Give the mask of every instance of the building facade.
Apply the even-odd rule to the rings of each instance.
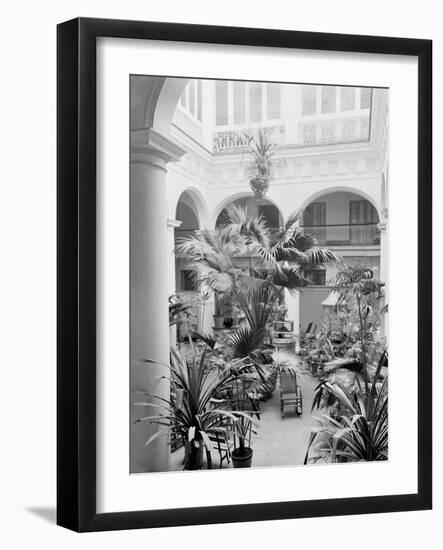
[[[160,364],[169,363],[168,297],[175,292],[196,293],[185,262],[176,260],[174,250],[176,240],[197,228],[214,228],[223,218],[223,210],[234,201],[251,201],[252,194],[246,174],[248,159],[245,136],[261,128],[269,128],[276,143],[276,170],[265,199],[256,205],[272,227],[296,211],[303,210],[302,222],[306,229],[314,233],[321,244],[333,249],[349,263],[361,262],[378,266],[380,279],[387,283],[388,209],[388,90],[296,85],[231,82],[133,75],[131,79],[130,140],[130,271],[131,473],[169,470],[168,432],[147,423],[135,423],[140,411],[133,405],[139,392],[169,397],[169,383]],[[328,281],[333,276],[332,267],[315,274],[311,284],[298,296],[285,296],[288,313],[297,331],[321,320],[323,302],[329,295]],[[193,321],[198,329],[211,332],[214,303],[209,299],[205,305],[205,316],[197,307]],[[153,360],[148,375],[140,362],[141,357]],[[145,444],[155,433],[156,438],[147,454]]]
[[[248,137],[261,128],[267,128],[276,147],[275,174],[264,200],[259,201],[257,213],[265,217],[271,227],[278,227],[293,211],[303,211],[301,222],[307,232],[314,235],[320,245],[332,249],[348,263],[361,263],[376,267],[382,280],[387,281],[387,265],[381,261],[381,249],[386,246],[387,198],[387,167],[388,99],[386,90],[363,88],[231,81],[191,80],[186,85],[173,116],[170,135],[186,152],[180,161],[170,166],[167,179],[169,218],[175,242],[200,228],[215,228],[225,208],[231,203],[244,204],[253,199],[246,172],[248,161]],[[320,325],[323,310],[322,303],[331,291],[328,285],[334,274],[334,267],[313,273],[312,282],[297,298],[286,296],[287,313],[295,322],[296,331],[303,330],[310,323]],[[191,295],[196,292],[185,261],[175,259],[171,249],[171,271],[170,290]],[[197,306],[193,311],[192,323],[196,329],[210,332],[213,304],[205,304],[204,319]]]

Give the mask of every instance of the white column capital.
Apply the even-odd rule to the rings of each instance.
[[[151,128],[131,130],[131,164],[146,164],[155,166],[161,169],[166,170],[167,163],[179,161],[187,151],[168,138]]]
[[[182,224],[183,222],[179,220],[168,218],[167,221],[167,225],[168,231],[172,231],[176,228],[179,228]]]
[[[385,232],[387,228],[387,221],[383,221],[385,222],[379,222],[377,225],[378,229],[382,232]]]

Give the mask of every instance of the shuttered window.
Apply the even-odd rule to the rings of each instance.
[[[371,88],[360,88],[360,109],[368,109],[370,108],[371,100]]]
[[[251,82],[249,85],[249,113],[251,122],[260,122],[262,119],[262,83]]]
[[[332,86],[321,86],[321,113],[332,113],[336,111],[336,88]]]
[[[216,83],[216,126],[224,125],[228,125],[228,81],[218,80]]]
[[[341,90],[341,111],[354,110],[355,108],[355,88],[349,87],[342,87]]]
[[[323,202],[313,202],[307,206],[303,214],[303,224],[305,233],[315,238],[320,243],[324,243],[326,236],[326,202],[322,201]]]
[[[281,116],[281,89],[279,84],[273,83],[267,84],[267,119],[279,119]]]
[[[303,218],[303,223],[304,227],[311,227],[324,226],[326,223],[326,202],[311,202],[304,211]]]
[[[356,123],[354,119],[349,119],[342,121],[341,125],[342,129],[342,138],[345,139],[352,139],[356,137]]]
[[[316,142],[316,127],[315,123],[311,123],[309,124],[304,124],[303,127],[303,143],[307,145],[312,144]]]
[[[323,143],[331,142],[335,140],[335,125],[336,127],[335,121],[326,121],[328,122],[323,122],[321,126],[321,139]]]
[[[234,112],[234,124],[241,124],[245,123],[246,111],[246,107],[245,84],[242,82],[234,82],[233,85]]]
[[[378,223],[378,215],[373,205],[369,201],[365,200],[354,200],[349,202],[350,220],[350,224],[363,224]]]
[[[302,115],[312,115],[316,114],[316,86],[302,86]]]

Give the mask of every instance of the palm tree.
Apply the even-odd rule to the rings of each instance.
[[[359,333],[359,337],[361,345],[361,361],[363,368],[365,389],[365,393],[368,393],[368,386],[369,382],[367,349],[368,341],[367,329],[369,316],[375,309],[375,303],[380,303],[384,296],[383,289],[384,284],[375,278],[376,268],[359,265],[347,265],[343,263],[338,266],[337,274],[333,282],[334,288],[340,295],[343,301],[354,300],[358,315]]]
[[[387,460],[388,456],[388,377],[382,378],[381,373],[387,356],[386,351],[380,356],[375,374],[364,393],[357,378],[357,386],[353,391],[345,383],[338,381],[332,383],[328,381],[323,382],[317,387],[312,407],[320,409],[324,401],[323,397],[325,392],[334,398],[343,412],[335,418],[328,410],[322,412],[321,417],[317,418],[319,425],[311,430],[311,434],[304,462],[305,465],[309,460],[342,461],[374,461]],[[310,459],[309,454],[315,442],[315,456]]]
[[[271,308],[282,287],[295,292],[307,283],[309,271],[316,267],[339,260],[331,250],[317,247],[314,238],[304,234],[298,223],[301,213],[293,213],[279,230],[273,232],[262,216],[254,216],[251,209],[233,205],[227,209],[228,224],[213,231],[204,229],[182,240],[176,247],[177,256],[189,259],[189,266],[197,283],[206,285],[217,294],[231,294],[242,309],[251,328],[258,329],[263,328],[267,321]]]
[[[273,175],[274,158],[276,144],[270,140],[270,129],[260,129],[255,136],[246,136],[248,141],[249,151],[252,158],[247,170],[250,184],[256,198],[260,199],[265,195]]]
[[[221,370],[215,371],[207,368],[206,349],[201,355],[196,354],[189,357],[181,354],[172,348],[170,356],[170,364],[165,364],[149,359],[144,359],[139,362],[140,366],[148,367],[153,364],[159,364],[169,369],[169,376],[165,373],[164,378],[170,378],[172,386],[176,395],[182,395],[180,401],[169,399],[143,392],[138,393],[159,400],[160,404],[145,401],[135,403],[136,406],[147,407],[155,407],[156,412],[152,415],[139,418],[135,422],[147,422],[168,427],[173,435],[184,442],[185,448],[185,469],[197,469],[201,467],[203,449],[206,449],[208,468],[212,468],[211,454],[212,446],[210,437],[214,430],[225,425],[227,421],[236,422],[238,418],[234,411],[214,409],[211,405],[211,400],[219,394],[231,389],[236,381],[241,379],[248,366],[244,361],[234,361],[225,365]],[[163,434],[158,430],[145,442],[145,448]],[[247,419],[252,420],[248,415]]]
[[[256,269],[263,274],[263,272],[267,273],[267,279],[277,285],[291,290],[298,289],[308,282],[307,276],[312,269],[338,260],[337,256],[328,249],[318,247],[314,238],[305,234],[298,224],[302,214],[301,210],[290,215],[282,227],[275,231],[269,227],[262,216],[253,216],[250,209],[233,205],[227,209],[227,214],[230,224],[225,227],[233,239],[240,237],[255,261]]]

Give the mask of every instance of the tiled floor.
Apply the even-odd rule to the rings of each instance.
[[[260,467],[267,466],[296,465],[303,464],[311,429],[316,424],[311,415],[311,408],[313,397],[313,390],[319,382],[309,375],[298,376],[298,382],[301,387],[303,395],[303,416],[298,416],[288,407],[285,411],[285,418],[281,419],[280,408],[280,393],[278,385],[271,399],[261,405],[262,415],[257,435],[253,443],[254,454],[252,466]]]

